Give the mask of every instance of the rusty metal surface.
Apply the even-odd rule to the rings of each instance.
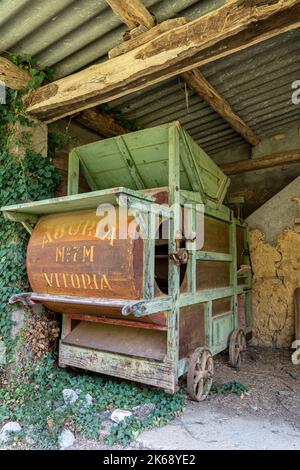
[[[162,361],[165,359],[167,347],[167,340],[166,333],[161,331],[133,328],[104,324],[99,324],[82,321],[74,329],[63,341],[64,344],[67,344],[100,351],[104,351],[144,358]]]
[[[41,217],[34,230],[28,246],[27,263],[28,276],[32,289],[36,292],[48,294],[71,295],[83,297],[133,299],[143,298],[143,241],[128,239],[122,240],[111,237],[101,238],[97,237],[97,226],[101,219],[94,210],[66,213]]]

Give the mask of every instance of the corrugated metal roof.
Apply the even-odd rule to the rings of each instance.
[[[46,2],[42,0],[0,0],[0,51],[26,53],[36,57],[41,67],[49,66],[54,67],[57,77],[63,77],[96,62],[106,60],[108,51],[122,41],[122,34],[127,28],[112,11],[105,0],[53,0]],[[291,101],[291,83],[300,77],[299,45],[300,29],[283,34],[268,41],[204,66],[201,71],[222,96],[227,99],[239,116],[260,136],[274,134],[300,119],[300,106],[293,105]],[[120,110],[125,117],[136,122],[141,127],[149,127],[175,119],[179,119],[196,141],[211,155],[244,142],[243,138],[238,134],[194,92],[186,87],[182,79],[174,78],[115,101],[109,104],[110,108]],[[156,15],[158,22],[177,16],[185,16],[192,20],[223,4],[225,0],[144,0],[144,4]]]

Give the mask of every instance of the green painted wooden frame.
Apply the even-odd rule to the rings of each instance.
[[[228,178],[222,175],[215,165],[182,128],[179,122],[161,126],[162,133],[167,131],[168,151],[168,175],[169,209],[163,209],[158,205],[153,204],[154,198],[144,193],[147,183],[142,177],[126,136],[113,138],[113,142],[118,150],[130,176],[132,187],[128,188],[120,187],[101,190],[83,155],[80,147],[71,151],[69,157],[68,196],[49,200],[11,206],[2,208],[5,216],[24,225],[30,232],[41,214],[96,208],[102,202],[122,205],[128,204],[140,212],[148,231],[148,237],[144,252],[146,270],[144,290],[145,298],[135,304],[131,312],[137,317],[154,314],[163,311],[168,311],[167,334],[167,354],[164,362],[151,361],[141,358],[135,358],[67,345],[62,340],[71,332],[71,320],[64,314],[59,354],[59,359],[61,367],[69,365],[157,386],[173,393],[177,389],[179,377],[187,371],[189,358],[179,359],[179,323],[180,311],[183,307],[204,303],[205,327],[205,344],[214,355],[227,348],[230,334],[238,326],[238,310],[237,299],[238,295],[245,295],[247,332],[251,331],[251,271],[238,276],[236,266],[236,226],[242,224],[233,217],[233,212],[223,204],[229,182]],[[169,254],[176,252],[176,240],[180,230],[180,204],[190,203],[188,226],[191,232],[196,231],[196,204],[204,204],[204,214],[229,224],[230,240],[230,253],[219,253],[196,251],[194,240],[187,240],[186,247],[189,253],[187,269],[188,283],[188,292],[182,294],[179,287],[180,269],[169,256],[169,291],[166,297],[154,297],[155,216],[162,213],[170,222]],[[205,260],[230,263],[230,286],[196,291],[196,263]],[[231,297],[231,310],[214,317],[212,311],[213,300]],[[219,183],[215,198],[210,196],[214,190],[210,188],[210,180],[199,163],[202,157],[204,166],[209,164],[215,180],[211,183],[215,189],[217,179]],[[82,169],[92,192],[79,195],[79,170]],[[244,264],[250,264],[247,229],[244,225]],[[187,182],[189,189],[181,185],[183,171]],[[151,134],[154,129],[140,132]],[[90,146],[84,146],[85,156]],[[243,282],[237,283],[242,276]],[[91,144],[94,150],[96,144]]]

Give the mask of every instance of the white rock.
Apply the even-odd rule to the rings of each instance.
[[[6,348],[5,344],[1,339],[0,342],[0,366],[4,366],[6,363]]]
[[[110,419],[114,422],[118,424],[124,420],[126,418],[132,416],[132,412],[131,412],[127,410],[118,409],[114,410],[110,417]]]
[[[90,394],[86,394],[84,398],[85,398],[85,405],[89,407],[90,406],[93,404],[93,398]]]
[[[78,399],[78,395],[74,390],[70,389],[64,389],[62,393],[63,393],[63,395],[64,401],[66,405],[71,405],[75,403]]]
[[[0,441],[1,443],[5,443],[9,442],[11,433],[18,433],[21,431],[21,427],[18,422],[7,422],[2,428],[0,432]]]
[[[75,441],[75,437],[73,433],[69,430],[65,429],[60,435],[58,440],[60,449],[65,449],[72,446],[73,445]]]

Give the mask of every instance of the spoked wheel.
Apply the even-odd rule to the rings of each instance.
[[[244,361],[244,359],[246,348],[246,339],[244,331],[241,329],[237,329],[232,332],[230,339],[229,352],[229,357],[231,365],[236,368],[239,369]]]
[[[214,370],[213,358],[211,353],[208,349],[200,347],[195,350],[190,359],[187,377],[187,386],[189,395],[192,400],[200,402],[204,400],[208,396],[210,389],[212,385]]]

